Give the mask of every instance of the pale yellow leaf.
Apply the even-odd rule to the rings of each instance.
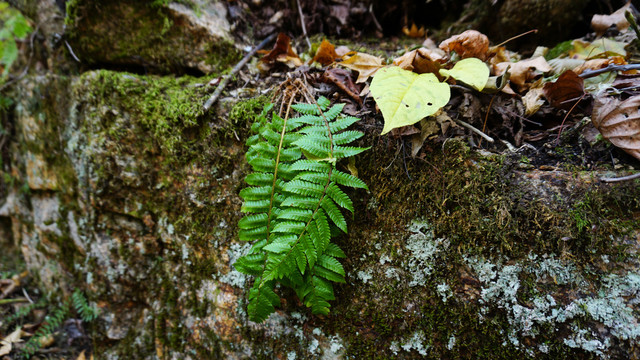
[[[449,102],[450,90],[448,84],[439,82],[436,76],[432,73],[418,74],[396,67],[388,67],[379,70],[373,78],[370,88],[372,94],[383,115],[385,122],[382,134],[385,134],[395,128],[414,124],[425,117],[433,114]]]
[[[626,44],[622,42],[617,41],[606,38],[602,38],[593,41],[591,43],[579,40],[573,40],[572,44],[574,46],[573,50],[569,51],[569,56],[573,58],[584,59],[590,59],[605,56],[619,56],[626,57],[627,53],[625,49]]]
[[[489,69],[484,62],[476,58],[467,58],[457,62],[452,69],[448,70],[444,69],[440,69],[440,74],[444,76],[449,76],[470,86],[479,91],[483,89],[489,78]]]

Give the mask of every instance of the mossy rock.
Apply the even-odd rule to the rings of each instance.
[[[92,66],[103,66],[133,70],[144,73],[181,73],[200,74],[221,73],[238,61],[240,56],[230,35],[230,26],[226,19],[226,7],[218,1],[209,2],[197,1],[171,3],[163,1],[114,1],[102,2],[74,0],[67,3],[67,30],[69,44],[82,63]]]
[[[639,335],[636,297],[640,289],[640,273],[637,266],[640,190],[637,183],[606,185],[597,181],[595,173],[573,166],[563,171],[528,170],[517,155],[484,155],[470,150],[463,141],[452,139],[431,148],[423,159],[402,159],[398,143],[367,130],[361,145],[373,147],[357,157],[355,165],[371,191],[352,191],[356,213],[349,223],[349,234],[335,239],[346,254],[347,283],[335,286],[336,298],[329,316],[313,316],[290,291],[279,289],[284,305],[263,324],[250,323],[246,315],[246,292],[251,280],[234,269],[232,263],[250,247],[238,241],[235,225],[241,216],[239,192],[248,169],[244,159],[244,144],[251,122],[267,99],[259,97],[237,103],[228,114],[222,108],[205,114],[200,107],[208,94],[201,78],[142,75],[102,70],[75,77],[28,77],[16,109],[20,118],[48,119],[13,139],[11,149],[25,149],[35,154],[56,153],[42,158],[63,180],[55,187],[20,192],[17,185],[10,189],[15,205],[10,214],[15,241],[21,244],[31,271],[55,271],[47,286],[58,286],[64,294],[78,287],[101,307],[101,317],[94,326],[95,352],[118,358],[180,357],[291,358],[469,358],[576,358],[633,356]],[[19,176],[24,171],[26,160],[19,150],[11,161]],[[49,143],[38,142],[39,136],[47,136]]]

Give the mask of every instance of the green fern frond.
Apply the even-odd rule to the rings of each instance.
[[[328,314],[334,296],[331,282],[344,282],[345,272],[337,258],[345,258],[344,252],[330,240],[333,234],[340,230],[347,232],[347,223],[341,209],[354,212],[353,202],[338,185],[367,189],[366,184],[356,177],[336,170],[336,160],[356,155],[367,149],[348,145],[363,136],[361,132],[346,129],[359,119],[340,115],[344,104],[331,105],[329,100],[321,97],[316,104],[295,104],[290,107],[302,115],[291,118],[282,118],[275,114],[269,116],[272,106],[266,106],[251,128],[255,134],[247,140],[248,150],[245,158],[254,171],[245,178],[249,186],[238,193],[243,200],[241,211],[247,214],[238,222],[239,240],[255,242],[248,254],[241,257],[233,264],[238,271],[256,277],[248,296],[248,310],[250,321],[263,322],[281,302],[274,290],[276,283],[293,288],[302,301],[314,314]]]

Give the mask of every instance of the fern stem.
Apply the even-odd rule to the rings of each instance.
[[[269,209],[267,213],[267,224],[266,239],[267,245],[269,242],[271,226],[271,216],[273,208],[277,179],[278,169],[279,162],[286,131],[286,127],[294,97],[290,97],[285,116],[283,119],[283,124],[280,136],[280,140],[276,157],[275,164],[272,186],[270,197]],[[260,298],[262,286],[265,284],[264,275],[260,278],[260,283],[258,287],[258,293],[257,298]],[[263,275],[266,268],[268,257],[265,257],[262,266],[262,270],[261,272]]]

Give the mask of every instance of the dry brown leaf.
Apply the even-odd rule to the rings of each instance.
[[[499,63],[506,62],[510,62],[514,53],[509,51],[503,46],[495,46],[490,48],[488,52],[490,57],[488,61],[491,66],[492,67]]]
[[[297,67],[302,65],[302,62],[291,46],[290,41],[291,41],[290,37],[283,33],[279,33],[273,49],[262,58],[260,60],[260,64],[263,64],[267,66],[258,66],[263,70],[268,70],[275,61],[279,62],[284,64],[291,68]]]
[[[382,63],[383,59],[375,56],[364,53],[356,53],[356,54],[347,58],[343,61],[339,63],[340,65],[350,69],[358,72],[358,78],[355,83],[362,83],[367,81],[369,77],[373,76],[377,70],[383,67]]]
[[[439,72],[440,64],[445,62],[445,55],[443,51],[439,49],[434,49],[420,48],[406,53],[398,58],[394,59],[393,64],[403,69],[415,72],[419,74],[426,73],[433,73],[440,78]]]
[[[544,103],[543,96],[544,96],[542,87],[530,89],[522,98],[522,101],[525,107],[524,115],[528,117],[532,115],[537,112]]]
[[[511,66],[510,71],[510,82],[518,86],[520,91],[527,88],[535,79],[544,73],[551,71],[552,69],[543,57],[535,57],[537,58],[522,60],[515,63],[507,62],[499,63],[494,66],[494,75],[502,75],[508,66]]]
[[[638,109],[640,106],[640,94],[623,101],[615,98],[605,96],[596,98],[592,116],[592,121],[594,125],[600,132],[604,138],[631,155],[640,160],[640,113]]]
[[[0,345],[2,345],[0,348],[0,356],[8,355],[12,350],[12,343],[22,342],[21,337],[27,334],[19,327],[3,339],[0,341]]]
[[[475,57],[485,61],[489,48],[489,40],[487,36],[475,30],[467,30],[460,34],[452,37],[440,43],[439,48],[447,52],[455,51],[461,58]]]
[[[569,110],[575,103],[579,99],[585,94],[583,80],[574,72],[570,70],[565,72],[553,83],[546,83],[543,89],[544,95],[552,106],[561,109]]]
[[[609,15],[601,15],[599,14],[593,15],[591,22],[591,26],[594,30],[598,36],[603,35],[611,26],[615,25],[618,31],[622,31],[627,30],[630,25],[625,16],[625,12],[631,8],[631,1],[628,1],[627,4],[622,7],[613,13]]]
[[[405,35],[409,37],[416,38],[420,38],[425,37],[426,33],[426,32],[423,26],[422,25],[419,29],[415,24],[414,22],[410,28],[406,26],[404,26],[402,30]]]
[[[594,59],[586,61],[572,70],[577,74],[580,74],[585,71],[588,70],[594,70],[603,68],[609,65],[613,61],[610,59]]]
[[[45,348],[49,347],[55,343],[55,339],[53,335],[54,334],[46,334],[48,335],[39,338],[38,340],[41,348]]]
[[[316,62],[320,63],[321,65],[326,66],[332,63],[337,59],[340,58],[337,54],[335,50],[335,46],[325,39],[321,43],[315,55],[311,61],[311,63]]]
[[[348,95],[353,99],[357,101],[361,106],[362,100],[359,95],[360,90],[353,82],[351,78],[351,73],[347,70],[336,68],[331,68],[326,70],[323,74],[323,79],[334,84],[341,89]]]

